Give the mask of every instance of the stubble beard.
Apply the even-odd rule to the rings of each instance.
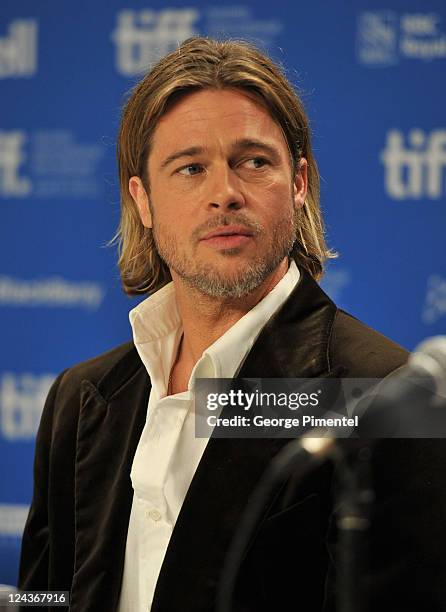
[[[269,236],[267,248],[239,266],[235,273],[224,273],[218,266],[211,263],[201,263],[180,253],[176,241],[164,227],[160,229],[154,218],[153,233],[154,242],[159,255],[166,265],[180,277],[188,287],[213,298],[239,299],[248,295],[260,286],[277,268],[282,261],[291,253],[296,237],[296,228],[292,204],[289,215],[278,222]],[[238,224],[245,225],[259,242],[266,237],[262,226],[246,218],[244,214],[234,213],[230,215],[223,215],[212,220],[206,227],[202,226],[195,231],[193,235],[203,235],[203,231],[210,231],[223,225]],[[241,252],[241,248],[221,250],[216,256],[231,258],[236,257]]]

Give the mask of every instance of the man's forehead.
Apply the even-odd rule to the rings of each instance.
[[[267,109],[245,92],[237,89],[208,89],[190,93],[184,96],[161,117],[154,131],[151,150],[162,154],[173,147],[177,149],[184,147],[208,147],[217,140],[224,140],[225,147],[238,147],[241,141],[253,140],[262,141],[269,141],[271,145],[281,143],[286,146],[282,130],[273,118]]]
[[[193,116],[194,114],[205,113],[211,117],[218,115],[234,116],[241,111],[247,114],[254,115],[264,115],[272,120],[271,114],[263,101],[252,92],[239,88],[223,87],[225,88],[205,88],[183,93],[171,103],[168,106],[167,110],[161,117],[158,124],[166,122],[173,117],[187,115]]]

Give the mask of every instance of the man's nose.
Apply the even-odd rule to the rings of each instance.
[[[245,205],[245,197],[242,188],[242,182],[235,171],[227,164],[221,164],[213,170],[208,184],[209,190],[207,195],[208,207],[211,209],[219,209],[220,211],[233,210],[238,210]]]

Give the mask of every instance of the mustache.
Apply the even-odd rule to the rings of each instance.
[[[194,229],[192,233],[192,238],[197,241],[198,241],[206,234],[213,230],[223,226],[238,225],[242,226],[254,236],[261,234],[263,230],[263,226],[259,223],[250,219],[241,213],[232,213],[234,214],[216,216],[201,224]]]

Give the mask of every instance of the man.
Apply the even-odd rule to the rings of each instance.
[[[194,438],[193,388],[198,377],[323,377],[338,372],[351,377],[382,377],[405,362],[406,351],[338,309],[316,284],[330,251],[326,247],[318,201],[319,179],[310,144],[308,122],[300,100],[278,67],[250,45],[194,38],[160,61],[134,90],[123,113],[118,148],[122,201],[120,266],[124,288],[129,294],[155,292],[130,313],[134,341],[66,371],[53,384],[44,410],[37,442],[34,497],[23,540],[20,588],[71,590],[71,612],[213,611],[217,586],[228,546],[246,505],[267,464],[288,440]],[[309,476],[286,502],[280,493],[270,504],[246,553],[236,592],[236,611],[294,610],[317,611],[332,606],[333,587],[326,577],[334,572],[327,543],[333,511],[331,466],[325,465]],[[365,576],[381,609],[394,609],[395,596],[405,609],[414,600],[407,582],[429,571],[433,579],[419,591],[438,610],[442,553],[431,550],[431,544],[441,532],[441,505],[426,509],[423,500],[436,500],[443,481],[428,471],[438,447],[417,447],[401,440],[376,452],[377,498],[370,572]],[[419,514],[425,522],[412,526]]]

